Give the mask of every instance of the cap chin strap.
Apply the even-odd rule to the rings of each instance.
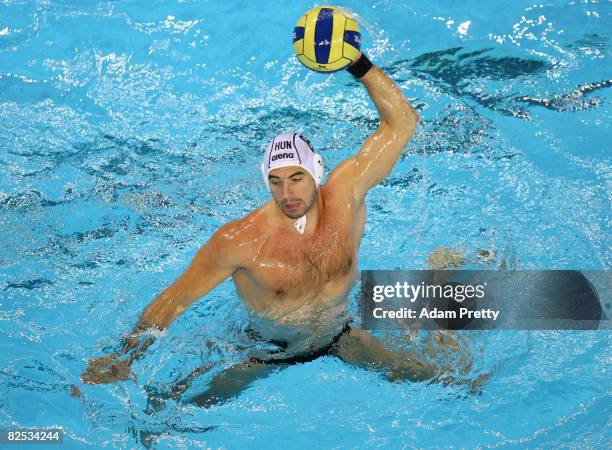
[[[300,234],[304,234],[305,229],[307,221],[307,219],[306,214],[305,214],[296,221],[293,225]]]
[[[321,155],[317,153],[313,154],[314,170],[314,180],[318,188],[323,180],[324,171],[324,167],[323,160]],[[270,191],[269,182],[266,175],[265,166],[263,161],[260,168],[263,180],[267,190]]]

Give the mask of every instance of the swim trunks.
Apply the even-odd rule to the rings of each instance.
[[[338,335],[335,336],[329,344],[317,350],[305,354],[301,354],[288,357],[282,357],[278,358],[272,357],[263,359],[253,357],[249,359],[249,362],[254,363],[291,365],[291,364],[304,363],[312,361],[322,356],[329,355],[334,355],[339,339],[345,334],[350,332],[351,328],[349,320],[345,325]],[[289,343],[285,341],[271,340],[266,340],[282,349],[269,354],[271,355],[281,352],[289,346]],[[259,340],[260,338],[255,331],[250,328],[246,330],[247,335],[251,338]]]

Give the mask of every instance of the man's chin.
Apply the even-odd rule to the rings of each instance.
[[[301,208],[299,211],[288,211],[285,209],[283,209],[284,214],[291,219],[298,219],[301,217],[305,214],[305,210],[304,212]]]

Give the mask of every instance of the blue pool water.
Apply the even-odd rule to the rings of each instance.
[[[606,448],[612,442],[610,380],[612,356],[609,332],[466,332],[476,362],[473,373],[494,372],[481,395],[469,395],[459,387],[422,383],[388,383],[379,374],[353,368],[330,356],[292,367],[258,381],[236,399],[209,409],[169,402],[156,413],[147,402],[145,386],[162,387],[208,362],[215,366],[192,387],[203,390],[212,375],[243,358],[247,313],[228,281],[182,315],[134,366],[138,381],[83,387],[78,380],[88,358],[108,352],[132,328],[143,308],[183,271],[197,250],[219,226],[244,215],[269,199],[257,169],[264,145],[278,131],[299,130],[309,137],[331,168],[356,150],[377,125],[376,114],[364,90],[348,74],[322,75],[305,70],[291,53],[291,31],[299,15],[316,5],[305,1],[277,2],[167,1],[1,1],[0,10],[0,429],[62,426],[66,448],[425,448],[530,448],[535,447]],[[604,1],[452,2],[382,0],[341,3],[361,16],[365,52],[397,82],[423,119],[391,177],[367,195],[369,214],[360,254],[361,269],[421,269],[433,248],[446,245],[472,255],[485,248],[493,255],[487,262],[472,260],[470,269],[610,269],[610,118],[612,4]],[[80,385],[81,397],[71,397],[71,385]]]

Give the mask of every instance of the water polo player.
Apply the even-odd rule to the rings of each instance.
[[[378,368],[390,379],[422,380],[434,375],[436,368],[405,353],[392,352],[367,331],[350,327],[347,295],[358,274],[357,256],[366,218],[365,194],[389,175],[416,127],[420,117],[394,82],[358,51],[348,70],[366,89],[380,116],[380,124],[355,155],[345,160],[332,170],[325,184],[321,184],[323,175],[323,163],[306,138],[296,133],[282,133],[272,139],[264,153],[261,168],[264,182],[273,199],[241,219],[222,226],[197,253],[188,269],[144,309],[134,334],[126,338],[121,352],[91,361],[81,379],[86,383],[102,383],[129,378],[131,361],[141,356],[154,338],[143,338],[142,331],[150,328],[163,329],[194,303],[227,278],[232,277],[239,295],[252,313],[250,336],[276,343],[279,349],[272,354],[258,354],[214,377],[210,384],[210,390],[194,401],[204,404],[234,396],[251,381],[282,365],[310,360],[324,354],[333,354],[352,365]]]

